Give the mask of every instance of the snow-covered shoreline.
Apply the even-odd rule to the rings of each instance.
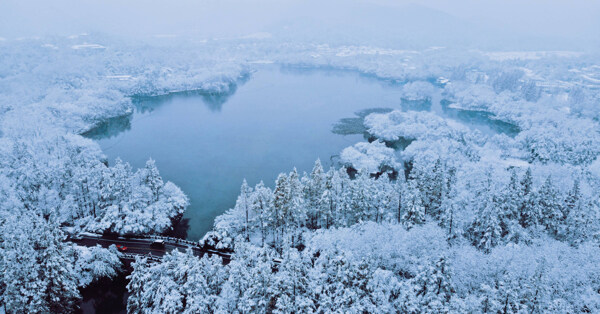
[[[135,262],[131,286],[132,304],[155,294],[153,280],[179,288],[178,278],[162,268],[188,270],[200,288],[192,295],[221,310],[237,308],[238,303],[259,303],[268,297],[277,299],[277,306],[286,309],[290,289],[302,288],[306,309],[325,309],[332,304],[322,300],[351,300],[336,309],[369,311],[376,308],[401,309],[432,305],[431,310],[478,311],[485,302],[500,302],[497,296],[513,298],[510,306],[570,311],[584,303],[588,309],[597,309],[597,246],[600,176],[597,170],[600,151],[598,84],[593,80],[598,70],[594,55],[535,53],[533,58],[506,58],[502,55],[444,48],[415,51],[363,46],[279,42],[277,37],[260,34],[246,38],[191,42],[180,41],[128,42],[97,35],[0,41],[0,196],[0,229],[3,233],[1,266],[16,264],[46,272],[38,262],[46,251],[25,249],[52,245],[55,264],[85,263],[96,255],[103,263],[76,277],[75,268],[61,269],[71,300],[77,299],[76,289],[99,276],[114,276],[115,254],[104,250],[77,251],[63,240],[61,225],[77,230],[131,234],[164,232],[188,204],[183,190],[161,178],[152,161],[135,171],[125,162],[107,166],[97,144],[79,135],[101,122],[131,112],[133,95],[153,96],[185,91],[225,92],[263,63],[354,71],[393,84],[405,84],[399,99],[430,100],[438,87],[443,89],[442,97],[456,108],[485,111],[500,120],[517,124],[520,131],[514,138],[503,134],[482,135],[455,122],[422,112],[374,112],[364,118],[364,129],[376,139],[387,141],[411,139],[402,152],[386,146],[384,142],[358,143],[341,152],[344,163],[361,171],[352,180],[343,169],[324,170],[318,162],[312,173],[302,176],[295,171],[280,174],[273,191],[263,185],[243,187],[236,207],[216,219],[211,241],[237,249],[232,265],[220,269],[218,259],[200,259],[181,253],[170,254],[161,265],[148,265],[144,259]],[[541,278],[559,286],[542,306],[529,302],[543,284]],[[437,294],[417,292],[435,277],[448,288]],[[379,171],[392,169],[406,175],[391,181]],[[335,290],[344,279],[332,273],[357,279],[343,289]],[[279,273],[273,273],[272,257],[284,259]],[[19,295],[17,283],[2,298]],[[30,273],[17,269],[6,276],[24,276]],[[381,246],[380,251],[368,253],[374,242]],[[156,278],[140,276],[142,272],[157,274]],[[516,290],[525,281],[530,289]],[[317,286],[301,281],[308,276]],[[324,293],[338,290],[339,298]],[[564,259],[569,256],[580,256],[582,260]],[[265,289],[252,295],[252,288]],[[469,258],[481,264],[471,266]]]

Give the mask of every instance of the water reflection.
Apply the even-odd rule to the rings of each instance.
[[[132,101],[136,107],[136,110],[142,113],[150,112],[156,109],[157,106],[161,106],[179,97],[199,97],[204,105],[212,112],[220,112],[223,106],[231,96],[235,94],[239,86],[246,82],[248,78],[245,76],[236,81],[230,83],[223,89],[225,90],[220,92],[201,90],[197,90],[177,92],[156,96],[136,96],[132,97]]]
[[[403,98],[401,100],[401,107],[403,111],[431,111],[432,109],[432,101],[431,99],[419,100],[411,100]]]
[[[490,131],[496,133],[502,133],[512,137],[516,136],[520,131],[519,127],[513,124],[503,121],[494,118],[494,115],[488,112],[480,111],[458,109],[449,107],[452,102],[445,100],[441,100],[440,103],[445,116],[459,121],[468,125],[475,125],[489,128]]]
[[[444,118],[453,119],[474,129],[476,129],[488,135],[500,133],[513,137],[521,131],[516,125],[496,119],[491,113],[480,111],[474,111],[457,109],[449,107],[450,102],[443,99],[439,99],[439,94],[429,99],[419,100],[413,100],[401,99],[400,108],[403,111],[431,111]],[[332,132],[338,134],[363,134],[365,139],[371,141],[376,140],[368,132],[364,125],[364,120],[366,116],[372,113],[386,113],[392,111],[392,109],[386,108],[373,108],[354,113],[356,117],[351,117],[341,118],[333,127]],[[412,141],[402,141],[401,143],[389,144],[398,149],[404,149]]]
[[[357,117],[345,118],[341,119],[333,125],[332,130],[333,133],[342,135],[357,134],[363,134],[368,138],[367,130],[364,125],[364,118],[372,113],[387,113],[392,111],[394,109],[388,108],[369,108],[354,113]]]
[[[99,124],[93,129],[81,135],[89,138],[97,140],[105,138],[109,138],[114,137],[123,132],[131,129],[131,125],[132,115],[130,114],[128,115],[111,118]]]
[[[392,90],[397,93],[399,93],[399,87],[409,82],[408,80],[404,80],[389,78],[383,78],[372,73],[361,72],[354,68],[343,68],[328,66],[318,66],[310,65],[306,66],[298,65],[280,65],[280,71],[285,74],[296,75],[308,75],[315,74],[329,76],[346,76],[350,75],[359,80],[363,80],[367,83],[376,83],[385,88]]]
[[[157,96],[133,96],[132,101],[136,113],[149,113],[178,97],[200,97],[204,105],[212,112],[218,112],[222,110],[222,107],[237,90],[238,86],[248,80],[244,78],[234,83],[230,83],[226,89],[226,92],[213,92],[200,90],[171,93]],[[99,124],[94,128],[82,134],[84,136],[96,140],[114,137],[120,134],[131,129],[133,114],[127,114],[127,115],[111,118]]]

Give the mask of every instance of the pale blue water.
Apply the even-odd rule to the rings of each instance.
[[[262,180],[271,187],[278,173],[297,167],[299,172],[310,171],[316,158],[320,158],[326,168],[332,164],[332,157],[340,153],[342,149],[364,139],[360,134],[341,135],[332,133],[332,127],[342,118],[354,117],[355,112],[371,108],[401,109],[398,86],[349,72],[337,71],[285,69],[272,66],[260,69],[229,95],[176,94],[168,96],[147,98],[139,101],[138,108],[132,116],[112,120],[87,135],[97,140],[112,164],[117,156],[130,163],[134,168],[143,166],[148,158],[154,158],[164,179],[174,182],[190,197],[191,204],[183,218],[189,220],[188,239],[197,240],[212,228],[215,217],[234,205],[242,181],[245,177],[251,186]]]

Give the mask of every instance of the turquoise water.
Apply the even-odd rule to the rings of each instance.
[[[165,96],[135,99],[137,107],[132,115],[111,120],[85,135],[97,140],[111,163],[118,157],[136,167],[143,167],[148,158],[154,158],[164,179],[174,182],[189,196],[191,202],[181,225],[177,227],[178,235],[196,241],[212,228],[215,217],[234,205],[242,181],[245,177],[251,186],[262,180],[271,187],[278,173],[297,167],[299,172],[310,171],[316,158],[320,158],[326,168],[331,165],[342,149],[364,139],[359,129],[352,131],[340,131],[339,119],[346,118],[346,122],[361,122],[354,113],[373,108],[402,109],[398,85],[344,71],[306,70],[271,66],[260,69],[228,94],[216,95],[197,93],[182,93]],[[434,105],[429,104],[423,108],[445,115],[437,99]],[[332,131],[337,124],[336,133]]]

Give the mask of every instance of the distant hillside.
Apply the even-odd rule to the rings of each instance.
[[[338,44],[349,44],[374,45],[395,48],[421,49],[433,46],[456,46],[488,50],[527,49],[577,49],[581,44],[576,45],[563,39],[534,37],[522,34],[516,34],[478,22],[469,21],[435,9],[416,4],[397,7],[359,3],[342,6],[324,5],[314,8],[315,12],[301,16],[296,15],[293,19],[283,18],[284,22],[274,23],[266,30],[277,36],[290,39]]]

